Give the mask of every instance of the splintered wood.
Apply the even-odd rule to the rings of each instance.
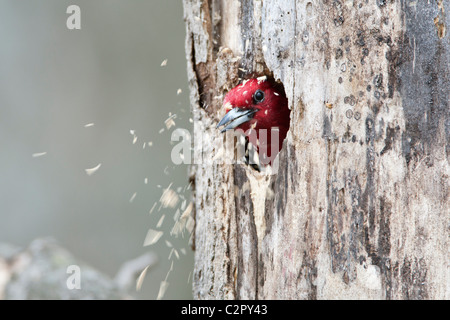
[[[85,169],[86,174],[89,176],[90,176],[97,172],[97,170],[101,167],[101,163],[99,164],[93,168],[87,169]]]
[[[149,246],[154,244],[157,243],[164,233],[161,231],[150,229],[149,229],[145,238],[144,242],[144,246]]]
[[[170,185],[167,189],[165,189],[160,199],[161,205],[165,208],[169,208],[167,207],[174,208],[175,208],[179,201],[179,198],[177,194],[174,190],[170,189]]]
[[[33,159],[34,158],[41,157],[47,154],[47,152],[43,152],[39,153],[36,153],[32,154]]]

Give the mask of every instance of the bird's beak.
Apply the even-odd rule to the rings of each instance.
[[[232,109],[221,119],[221,120],[217,126],[217,128],[221,126],[226,126],[221,130],[221,134],[222,133],[228,130],[233,129],[246,122],[252,119],[254,115],[258,110],[259,109],[242,109],[237,107]]]

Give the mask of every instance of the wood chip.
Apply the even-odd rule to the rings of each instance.
[[[157,300],[161,300],[164,296],[167,289],[169,285],[170,284],[166,281],[162,281],[160,285],[160,288],[158,293]]]
[[[101,166],[101,163],[99,163],[96,167],[88,169],[85,169],[87,175],[90,176],[94,174]]]
[[[34,158],[41,157],[47,154],[47,152],[43,152],[39,153],[36,153],[32,154],[33,159]]]
[[[149,269],[150,265],[149,265],[142,271],[138,278],[136,282],[136,291],[140,291],[144,280],[148,269]]]
[[[179,198],[177,194],[171,189],[169,188],[172,186],[170,186],[166,189],[165,189],[160,199],[160,201],[163,207],[166,208],[170,207],[171,208],[175,208],[179,201]]]
[[[149,246],[154,244],[157,243],[164,233],[161,231],[150,229],[149,229],[147,233],[146,237],[144,241],[144,246]]]
[[[156,226],[156,228],[160,228],[162,225],[165,218],[165,217],[164,213],[159,220]]]

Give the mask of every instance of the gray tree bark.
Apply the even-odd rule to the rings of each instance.
[[[183,0],[187,34],[186,49],[194,128],[194,163],[191,177],[194,188],[195,218],[195,267],[193,281],[194,298],[202,299],[450,299],[449,234],[449,161],[450,145],[449,76],[448,1],[370,0],[361,1],[343,0],[304,1],[300,0]],[[243,164],[224,164],[217,160],[227,156],[220,147],[224,136],[214,127],[224,113],[221,107],[223,95],[243,78],[271,73],[284,84],[291,111],[290,130],[279,157],[279,170],[273,174],[262,174]]]

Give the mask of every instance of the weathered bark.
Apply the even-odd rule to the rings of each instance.
[[[447,34],[449,2],[397,0],[331,1],[184,0],[187,40],[186,45],[194,127],[195,163],[192,167],[196,216],[195,243],[194,297],[200,299],[327,299],[331,298],[406,299],[450,299],[449,236],[449,138],[450,134],[449,99],[449,40]],[[290,131],[279,156],[280,166],[275,175],[261,174],[244,164],[227,165],[216,161],[227,155],[220,154],[223,137],[215,127],[223,112],[221,108],[222,96],[242,78],[271,73],[284,84],[292,112]]]

